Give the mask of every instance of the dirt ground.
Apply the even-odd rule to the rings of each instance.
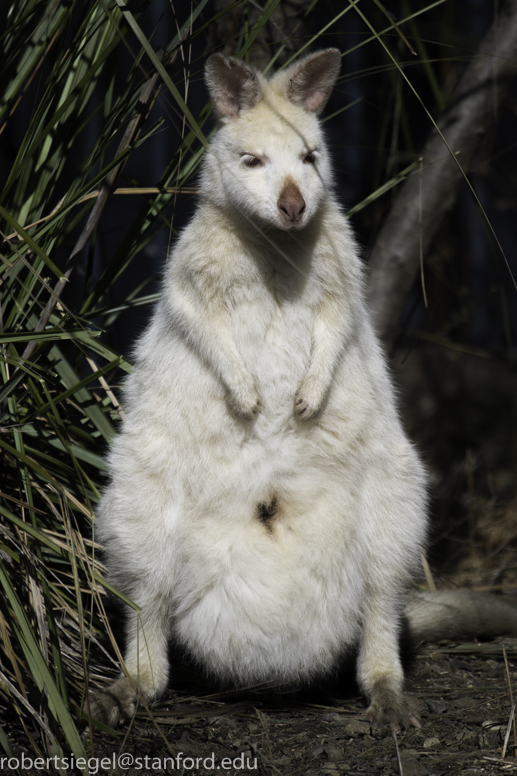
[[[82,739],[89,758],[88,773],[127,776],[174,774],[206,776],[252,773],[264,776],[322,776],[357,773],[384,776],[434,776],[449,775],[482,776],[488,774],[517,773],[517,732],[511,713],[517,698],[517,638],[502,638],[491,642],[466,644],[445,642],[420,647],[407,672],[406,688],[420,711],[422,726],[393,735],[389,728],[379,728],[364,720],[365,704],[359,696],[339,694],[303,701],[286,694],[266,692],[259,687],[239,694],[211,693],[207,685],[188,669],[164,698],[149,711],[141,707],[130,725],[122,725],[115,733],[82,725]],[[31,751],[17,719],[2,719],[0,732],[10,739],[13,755]],[[64,769],[9,768],[8,762],[1,762],[0,774],[38,776],[43,772],[64,773]]]
[[[129,733],[121,730],[116,740],[95,730],[94,749],[96,757],[113,757],[113,753],[125,753],[114,772],[131,776],[142,773],[229,774],[247,773],[318,776],[347,773],[414,776],[439,776],[443,774],[464,774],[468,776],[517,772],[515,727],[511,725],[507,736],[513,702],[510,685],[514,686],[517,700],[517,639],[502,639],[484,644],[458,645],[443,643],[424,647],[418,653],[408,674],[407,692],[418,699],[422,722],[422,728],[393,735],[389,729],[375,727],[364,720],[364,704],[360,698],[329,699],[324,703],[310,703],[252,693],[237,700],[186,691],[172,693],[153,710],[152,721],[145,711],[139,712]]]

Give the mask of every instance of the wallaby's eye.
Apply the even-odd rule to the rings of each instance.
[[[303,158],[303,162],[309,164],[313,164],[313,166],[316,162],[318,157],[318,153],[316,151],[312,151],[305,154],[304,154]]]
[[[262,166],[263,163],[261,159],[257,157],[250,154],[243,154],[242,159],[243,163],[248,167],[257,167]]]

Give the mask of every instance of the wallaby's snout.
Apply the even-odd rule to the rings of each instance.
[[[306,205],[305,201],[298,187],[292,180],[287,180],[277,202],[278,209],[286,224],[297,224],[302,220]]]

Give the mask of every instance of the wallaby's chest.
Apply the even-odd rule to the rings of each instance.
[[[233,304],[231,314],[232,337],[247,369],[255,376],[263,391],[267,391],[282,387],[290,393],[290,400],[307,369],[310,359],[313,330],[313,312],[311,306],[303,296],[289,299],[280,299],[268,289],[263,289],[250,298],[244,295]]]

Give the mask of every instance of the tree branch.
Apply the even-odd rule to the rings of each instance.
[[[497,117],[497,111],[517,71],[517,1],[507,0],[505,6],[484,39],[477,53],[460,80],[438,125],[440,131],[456,158],[450,154],[440,134],[434,128],[422,152],[423,165],[421,173],[415,173],[404,183],[380,232],[370,257],[370,302],[377,331],[388,347],[392,345],[406,298],[419,268],[421,251],[425,254],[445,214],[454,204],[460,182],[470,166],[472,158],[487,127]]]

